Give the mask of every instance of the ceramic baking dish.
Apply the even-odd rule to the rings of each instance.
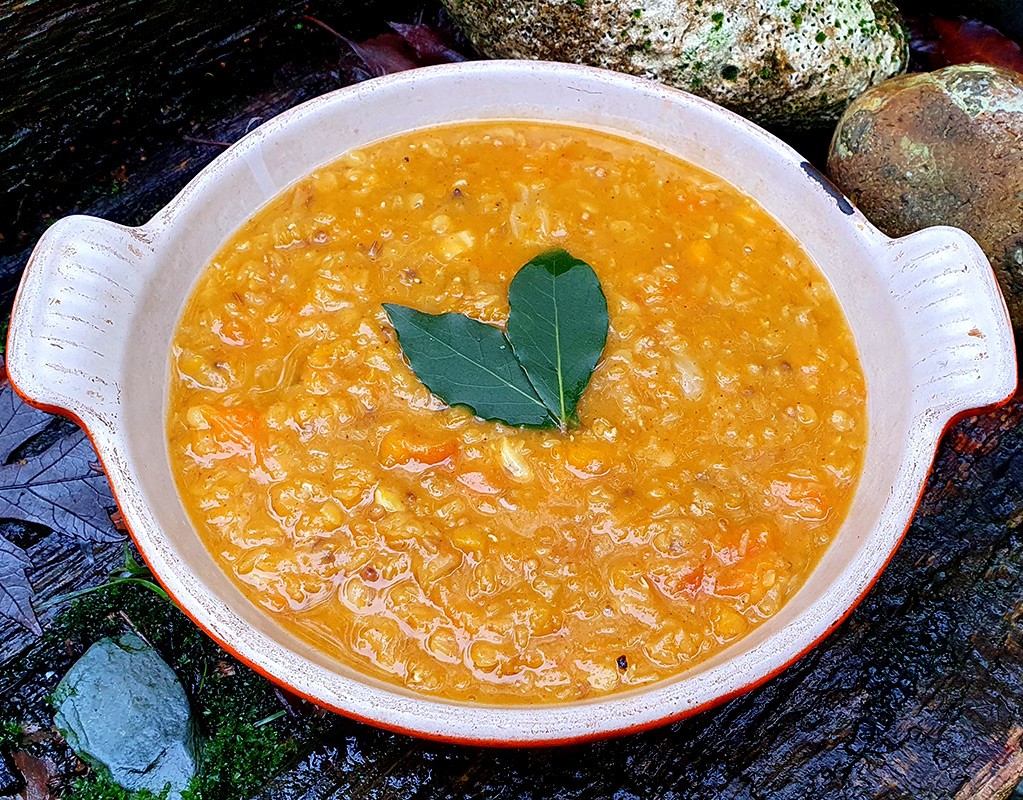
[[[942,431],[958,414],[1008,399],[1016,385],[1016,363],[1010,323],[990,266],[974,240],[955,228],[932,228],[895,241],[883,236],[795,151],[749,122],[701,99],[646,81],[599,70],[549,63],[479,62],[429,68],[382,78],[316,98],[268,122],[225,151],[149,222],[135,229],[80,215],[60,220],[45,233],[31,257],[18,292],[9,335],[7,371],[15,387],[30,403],[71,416],[89,431],[137,545],[159,580],[187,614],[221,644],[260,672],[321,705],[388,728],[445,740],[510,745],[569,742],[643,729],[696,712],[756,686],[798,658],[836,627],[872,585],[896,549],[915,510]],[[556,705],[486,706],[428,698],[359,674],[293,637],[242,596],[208,554],[186,515],[171,477],[165,431],[171,337],[190,289],[214,252],[250,215],[285,187],[351,148],[408,130],[451,122],[488,119],[546,120],[597,127],[653,144],[712,171],[754,197],[802,243],[831,283],[852,328],[867,380],[869,437],[863,474],[847,521],[807,582],[777,615],[725,650],[672,680],[594,700]]]

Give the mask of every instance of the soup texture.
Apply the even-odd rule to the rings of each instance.
[[[168,429],[170,458],[183,503],[211,554],[246,596],[293,634],[365,674],[455,701],[550,703],[597,696],[670,678],[722,649],[777,612],[807,578],[845,518],[860,472],[866,436],[865,385],[850,331],[829,285],[799,244],[752,200],[719,178],[657,149],[587,129],[522,122],[462,124],[410,133],[363,147],[312,173],[271,201],[228,240],[199,279],[173,339]],[[610,322],[607,344],[579,406],[579,426],[566,432],[518,428],[480,419],[431,395],[409,367],[382,304],[398,302],[430,313],[457,312],[500,327],[508,320],[508,284],[522,264],[554,247],[592,264],[607,298]]]

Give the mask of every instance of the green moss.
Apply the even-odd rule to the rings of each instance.
[[[21,746],[24,735],[23,729],[21,724],[15,720],[3,720],[0,724],[0,748],[17,748]]]
[[[817,33],[814,40],[818,43],[823,43],[827,40],[827,35],[822,31]]]
[[[739,72],[739,68],[735,65],[725,65],[720,72],[723,79],[730,81],[734,81],[738,78]]]
[[[167,796],[167,792],[156,795],[147,790],[134,791],[123,788],[108,778],[91,776],[89,778],[77,780],[68,794],[64,796],[65,800],[160,800]]]
[[[653,48],[653,43],[651,39],[648,38],[639,43],[627,45],[626,52],[632,54],[640,52],[650,52]]]
[[[294,741],[282,741],[281,736],[269,726],[260,728],[248,723],[235,723],[222,726],[206,744],[200,757],[199,774],[184,794],[184,800],[242,800],[255,794],[295,753]]]
[[[722,28],[724,20],[724,14],[721,12],[715,12],[711,17],[711,19],[714,24],[713,30],[719,30]]]
[[[908,60],[909,35],[898,9],[890,0],[873,0],[872,7],[878,27],[886,30],[900,43],[902,51],[901,56],[903,61]]]

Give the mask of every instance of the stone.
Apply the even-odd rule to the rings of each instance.
[[[116,639],[103,639],[94,644],[65,675],[54,693],[55,725],[77,755],[127,789],[149,789],[157,794],[170,785],[169,800],[177,799],[197,770],[191,711],[185,692],[173,671],[152,648],[136,636],[128,634]]]
[[[1023,328],[1023,75],[986,64],[955,65],[930,73],[907,75],[884,83],[859,97],[842,116],[831,144],[828,163],[830,177],[875,225],[890,236],[901,236],[931,225],[951,225],[965,230],[975,238],[992,262],[1016,328]]]
[[[443,0],[445,6],[477,49],[490,57],[537,59],[588,64],[651,78],[706,97],[761,123],[794,129],[816,127],[835,122],[850,100],[870,86],[903,71],[908,58],[907,40],[900,18],[890,0],[829,0],[778,2],[735,0],[520,0]]]

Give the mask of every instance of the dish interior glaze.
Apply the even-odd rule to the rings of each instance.
[[[248,598],[293,634],[361,672],[441,698],[492,703],[556,703],[599,696],[664,680],[716,653],[777,612],[806,579],[842,525],[859,479],[867,434],[865,382],[849,327],[830,286],[797,241],[750,198],[716,176],[653,147],[579,127],[512,121],[452,125],[404,134],[352,151],[285,190],[242,226],[217,253],[190,295],[173,340],[168,436],[171,465],[183,503],[211,555]],[[522,429],[485,421],[433,397],[405,362],[382,303],[401,303],[430,313],[457,312],[500,327],[506,322],[508,285],[519,266],[552,247],[565,249],[594,267],[609,303],[608,343],[579,406],[580,426],[570,431]]]

